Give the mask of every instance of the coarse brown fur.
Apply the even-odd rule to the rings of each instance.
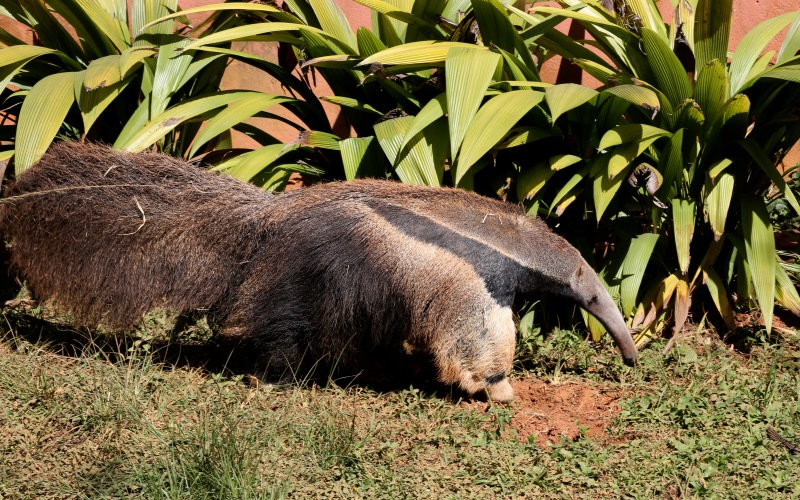
[[[79,322],[124,327],[134,324],[146,312],[162,305],[179,311],[208,310],[215,314],[225,339],[248,346],[266,377],[285,374],[304,357],[342,357],[379,346],[410,344],[432,356],[441,382],[456,384],[471,393],[486,389],[492,399],[511,400],[514,394],[505,377],[512,364],[515,330],[511,309],[515,294],[536,291],[569,297],[597,316],[610,330],[629,363],[637,356],[620,314],[595,274],[575,250],[537,219],[525,217],[520,208],[456,189],[419,187],[375,180],[325,184],[277,195],[163,155],[121,153],[99,145],[60,142],[39,163],[18,177],[0,208],[0,226],[12,249],[12,266],[22,274],[38,300],[49,300],[74,313]]]

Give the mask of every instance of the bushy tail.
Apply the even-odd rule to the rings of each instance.
[[[40,162],[22,174],[6,194],[0,209],[0,229],[11,246],[11,267],[21,273],[38,300],[50,300],[74,313],[77,320],[86,324],[102,323],[118,327],[131,325],[153,307],[166,306],[181,311],[218,306],[239,283],[245,266],[266,235],[266,216],[273,195],[225,176],[212,174],[196,166],[157,154],[127,154],[99,145],[62,142],[52,147]]]

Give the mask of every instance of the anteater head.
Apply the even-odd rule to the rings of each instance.
[[[623,317],[613,299],[601,282],[597,275],[586,262],[582,258],[569,278],[567,293],[583,308],[599,320],[609,333],[620,350],[625,364],[632,366],[636,363],[638,356],[637,349]]]

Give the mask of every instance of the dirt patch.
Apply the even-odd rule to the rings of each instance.
[[[614,389],[581,381],[571,381],[554,384],[538,380],[513,380],[512,384],[516,393],[516,401],[513,407],[514,413],[510,426],[516,430],[520,441],[525,442],[531,435],[539,446],[545,447],[564,436],[571,440],[576,440],[583,436],[608,441],[607,428],[620,411],[618,402],[622,394]],[[487,403],[468,402],[463,404],[470,407],[487,406]]]
[[[527,440],[529,436],[534,436],[538,445],[543,446],[549,441],[556,441],[563,435],[572,441],[581,437],[581,429],[585,430],[585,437],[598,438],[606,437],[606,429],[620,412],[619,404],[620,393],[601,386],[595,386],[586,382],[572,381],[554,384],[538,380],[518,380],[511,383],[517,394],[517,409],[510,425],[517,431],[521,440]]]

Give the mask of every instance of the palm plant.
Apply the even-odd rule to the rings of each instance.
[[[157,21],[178,11],[178,0],[140,0],[132,2],[130,20],[126,0],[93,1],[73,0],[0,0],[0,14],[32,28],[37,43],[30,45],[4,31],[0,33],[0,88],[17,125],[7,128],[2,140],[9,148],[0,154],[5,159],[13,158],[17,174],[30,166],[42,155],[55,137],[101,141],[129,151],[140,151],[154,147],[173,155],[189,158],[217,149],[217,158],[228,158],[230,174],[271,188],[280,187],[294,169],[314,175],[319,172],[296,163],[299,158],[314,156],[314,150],[304,142],[286,146],[275,137],[246,123],[251,116],[281,119],[301,130],[314,129],[318,141],[333,137],[319,101],[305,83],[275,63],[221,46],[212,51],[185,51],[187,32],[202,38],[258,20],[298,22],[294,16],[269,5],[230,3],[219,7],[200,25],[175,31],[173,24]],[[238,90],[220,91],[220,82],[226,66],[233,58],[267,72],[292,93],[293,97]],[[258,157],[232,149],[231,129],[248,135],[263,146]],[[266,110],[278,104],[288,108],[297,120],[286,120]],[[241,155],[251,159],[248,167],[233,168]],[[277,159],[282,160],[266,172],[261,168]],[[260,176],[251,175],[253,165],[258,163]],[[179,15],[187,23],[188,10]]]
[[[675,3],[677,21],[670,26],[662,20],[653,0],[559,0],[560,7],[523,8],[495,0],[356,0],[372,10],[372,28],[353,31],[334,0],[285,0],[284,7],[230,2],[180,11],[175,0],[135,1],[130,33],[119,2],[47,1],[78,31],[80,45],[61,30],[43,30],[55,22],[42,0],[0,1],[1,12],[47,33],[40,47],[28,47],[0,32],[0,73],[19,90],[7,90],[10,100],[22,101],[14,144],[18,171],[30,165],[56,134],[95,137],[113,136],[115,146],[133,151],[153,147],[189,158],[212,148],[230,148],[230,127],[254,136],[263,147],[219,161],[217,167],[265,187],[280,187],[290,169],[332,177],[393,176],[404,182],[434,185],[448,184],[495,194],[550,219],[594,263],[643,342],[672,322],[677,330],[685,323],[692,298],[704,293],[730,328],[736,301],[749,306],[755,297],[769,331],[774,301],[800,314],[800,298],[777,258],[764,196],[778,194],[800,214],[800,207],[781,176],[780,161],[800,136],[796,107],[800,99],[800,12],[773,17],[753,29],[729,56],[732,0],[680,0]],[[232,58],[254,65],[277,79],[301,99],[244,92],[218,92],[218,71],[206,71]],[[307,131],[287,146],[242,122],[251,116],[266,116],[265,107],[278,103],[291,109]],[[575,84],[549,85],[538,78],[542,63],[554,54],[566,58],[603,83],[598,90]],[[273,63],[230,49],[236,41],[277,42],[297,59],[304,74],[299,79]],[[308,82],[320,75],[335,93],[324,99],[340,106],[355,134],[341,140],[333,136]],[[554,29],[565,18],[580,22],[594,39],[574,40]],[[184,15],[203,12],[213,13],[206,24],[183,34]],[[768,42],[789,26],[778,53],[764,52]],[[602,334],[601,326],[586,318],[596,339]],[[106,113],[114,105],[134,112]]]

